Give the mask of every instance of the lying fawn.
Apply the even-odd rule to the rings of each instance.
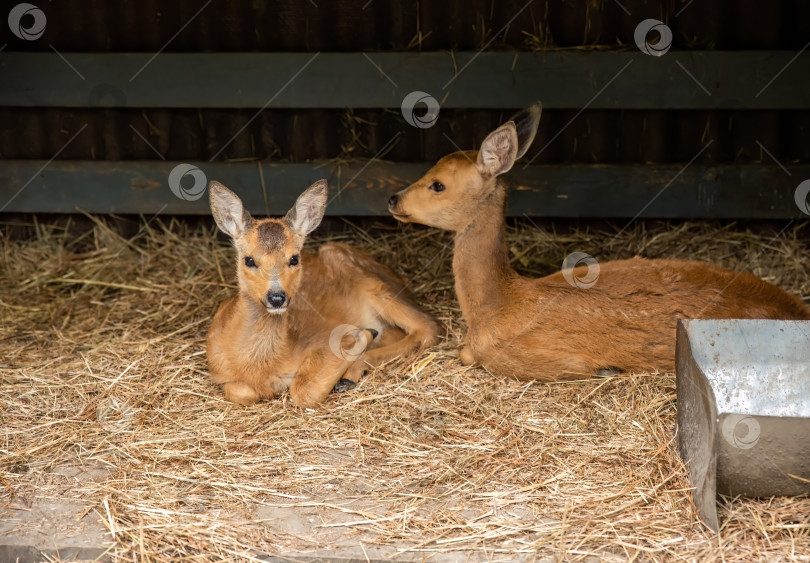
[[[676,321],[680,318],[739,318],[810,319],[810,310],[801,300],[750,274],[733,272],[710,263],[694,261],[633,259],[602,263],[595,286],[584,290],[567,283],[565,273],[583,280],[588,268],[581,267],[537,279],[524,278],[511,268],[507,251],[504,217],[506,186],[499,177],[511,169],[515,161],[526,153],[537,131],[542,107],[538,102],[489,134],[478,151],[455,152],[444,157],[420,179],[389,199],[388,209],[399,221],[419,223],[455,232],[453,267],[456,291],[468,330],[459,358],[465,365],[480,364],[493,373],[546,381],[586,377],[607,371],[674,370]]]
[[[301,408],[320,404],[333,389],[340,391],[353,387],[366,370],[435,342],[439,333],[436,321],[418,307],[400,277],[364,252],[342,243],[323,244],[316,253],[301,252],[305,237],[320,224],[327,204],[327,182],[321,179],[302,194],[284,218],[253,219],[235,194],[217,182],[210,182],[210,202],[213,215],[219,228],[231,237],[237,252],[238,296],[228,298],[219,307],[207,336],[207,354],[211,376],[215,382],[223,384],[227,400],[247,405],[276,396],[289,389],[292,402]]]

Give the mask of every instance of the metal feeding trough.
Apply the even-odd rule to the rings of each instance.
[[[694,484],[694,501],[704,522],[715,531],[719,528],[716,506],[716,494],[753,497],[788,496],[810,494],[810,321],[740,320],[682,320],[677,323],[676,360],[679,447]]]

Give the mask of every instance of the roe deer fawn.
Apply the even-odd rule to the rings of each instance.
[[[459,359],[466,365],[478,363],[493,373],[546,381],[587,377],[606,370],[637,371],[660,369],[672,372],[677,318],[743,318],[810,319],[810,309],[799,299],[750,274],[734,272],[709,263],[695,261],[635,258],[601,264],[597,283],[590,289],[580,289],[566,282],[565,274],[582,279],[587,271],[584,266],[535,280],[518,275],[509,264],[505,234],[504,211],[506,186],[499,177],[510,170],[517,159],[524,155],[535,136],[542,108],[538,102],[489,134],[478,151],[455,152],[444,157],[420,179],[389,199],[389,210],[399,221],[419,223],[455,232],[453,268],[457,295],[468,329]]]
[[[398,356],[432,344],[437,340],[438,326],[433,318],[418,307],[400,277],[364,252],[342,243],[326,243],[315,253],[301,252],[305,237],[320,224],[327,204],[327,183],[322,179],[302,193],[284,218],[253,219],[235,194],[217,182],[210,183],[210,202],[213,215],[219,228],[231,237],[237,252],[238,296],[227,298],[218,308],[207,338],[207,354],[212,380],[223,385],[227,400],[245,405],[272,398],[289,389],[292,402],[301,408],[320,404],[332,390],[342,391],[353,386],[369,367],[376,367]]]

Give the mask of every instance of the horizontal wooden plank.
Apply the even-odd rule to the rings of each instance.
[[[791,177],[776,166],[752,165],[705,166],[694,164],[682,171],[682,165],[558,165],[516,166],[509,176],[511,187],[508,214],[514,216],[630,218],[638,215],[645,218],[739,218],[778,219],[803,217],[793,197],[801,178],[810,178],[810,165],[790,165]],[[0,211],[69,213],[81,210],[93,213],[188,215],[209,214],[207,197],[194,200],[194,176],[189,173],[180,185],[185,187],[189,201],[176,196],[169,185],[171,171],[184,163],[153,161],[53,161],[0,161]],[[253,214],[284,214],[300,192],[316,180],[326,177],[331,185],[328,215],[387,216],[386,203],[391,194],[425,174],[430,164],[373,161],[341,165],[331,162],[289,164],[269,163],[189,163],[199,170],[198,191],[209,180],[217,180],[237,191]]]
[[[671,51],[661,57],[648,56],[635,49],[623,52],[577,51],[454,53],[259,53],[153,54],[28,53],[0,52],[0,106],[50,107],[309,108],[399,108],[409,92],[424,91],[436,99],[443,108],[478,108],[517,109],[541,99],[547,108],[640,109],[794,109],[810,107],[810,89],[803,87],[810,72],[810,57],[796,57],[794,52],[731,52]]]

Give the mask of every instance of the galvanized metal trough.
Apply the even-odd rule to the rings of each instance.
[[[753,497],[788,496],[810,494],[810,321],[740,320],[682,320],[677,324],[676,361],[679,448],[694,484],[694,501],[704,522],[715,532],[719,527],[716,506],[716,494]]]

